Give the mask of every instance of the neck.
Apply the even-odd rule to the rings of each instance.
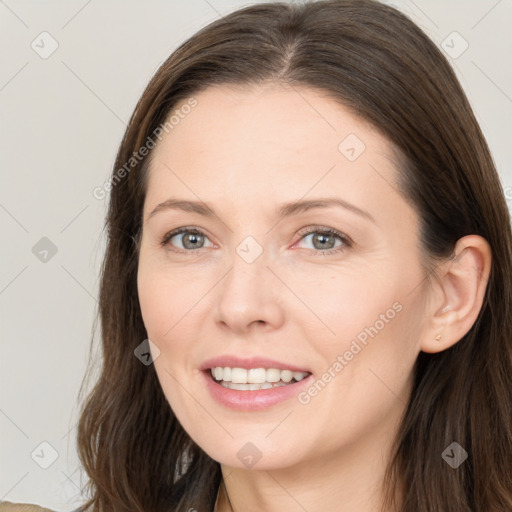
[[[384,430],[381,435],[370,434],[371,442],[362,436],[354,443],[326,456],[321,457],[283,469],[251,470],[230,467],[222,465],[223,481],[219,493],[216,512],[280,512],[284,510],[306,510],[310,512],[325,512],[325,510],[335,510],[339,512],[383,512],[383,480],[393,440],[388,431],[387,435]],[[394,512],[389,509],[384,512]]]

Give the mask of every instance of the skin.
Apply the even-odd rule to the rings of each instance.
[[[376,129],[327,96],[315,90],[268,84],[254,88],[213,86],[195,96],[198,105],[168,133],[154,150],[149,173],[139,258],[138,287],[141,308],[148,336],[161,352],[153,363],[167,400],[186,431],[197,444],[221,464],[229,501],[221,494],[216,510],[253,511],[317,511],[364,512],[380,510],[382,480],[396,429],[410,395],[413,365],[420,351],[434,352],[448,348],[468,332],[480,308],[490,265],[490,250],[484,239],[472,235],[458,241],[455,258],[436,267],[435,279],[426,279],[417,212],[399,193],[393,147]],[[318,380],[366,327],[373,326],[395,303],[401,308],[319,393],[303,404],[295,397],[263,411],[241,412],[216,403],[207,391],[199,367],[206,359],[225,354],[268,357],[309,369]],[[278,221],[274,210],[284,202],[337,196],[370,214],[373,220],[341,207],[316,208]],[[330,254],[310,235],[297,234],[306,227],[335,229],[351,239],[352,245]],[[171,198],[205,201],[217,216],[205,217],[195,213],[163,208],[149,218],[156,206]],[[201,249],[185,249],[185,235],[176,236],[164,246],[160,242],[169,231],[185,226],[196,228],[206,233]],[[365,144],[365,150],[352,162],[337,147],[351,133]],[[264,252],[249,264],[235,250],[248,235],[254,238]],[[248,442],[256,446],[262,458],[250,469],[236,455]],[[343,242],[336,237],[328,240],[336,248]]]

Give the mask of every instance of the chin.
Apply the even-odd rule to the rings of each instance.
[[[261,435],[262,436],[245,436],[232,439],[223,443],[216,442],[208,443],[196,442],[210,457],[225,466],[238,469],[256,470],[278,470],[293,466],[301,462],[305,454],[300,451],[298,446],[285,446],[279,441],[273,442]]]

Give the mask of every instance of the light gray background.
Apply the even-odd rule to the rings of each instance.
[[[64,512],[83,502],[80,493],[81,472],[76,454],[77,393],[86,367],[98,287],[98,274],[105,243],[102,231],[106,202],[93,198],[92,190],[107,181],[127,121],[150,76],[177,45],[207,23],[248,3],[236,0],[126,1],[116,0],[0,1],[0,130],[2,186],[0,192],[0,220],[3,258],[0,267],[1,348],[0,393],[0,500],[37,503]],[[498,166],[508,198],[512,200],[512,66],[511,0],[448,1],[444,0],[396,0],[392,3],[413,18],[439,46],[448,45],[452,62],[472,104]],[[45,236],[57,247],[57,253],[42,263],[31,249]],[[30,45],[34,44],[40,53],[51,49],[51,40],[40,34],[46,30],[58,43],[57,51],[44,60]],[[39,443],[48,442],[59,455],[47,470],[39,466],[52,462],[52,449]],[[465,40],[469,46],[459,57],[452,58],[464,48]]]

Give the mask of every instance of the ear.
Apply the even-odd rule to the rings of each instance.
[[[421,350],[428,353],[437,353],[450,347],[462,339],[475,323],[482,306],[490,273],[492,256],[489,244],[483,237],[476,235],[469,235],[457,240],[454,251],[454,256],[437,268],[435,272],[435,277],[432,281],[431,296],[429,302],[427,323],[420,344]]]

